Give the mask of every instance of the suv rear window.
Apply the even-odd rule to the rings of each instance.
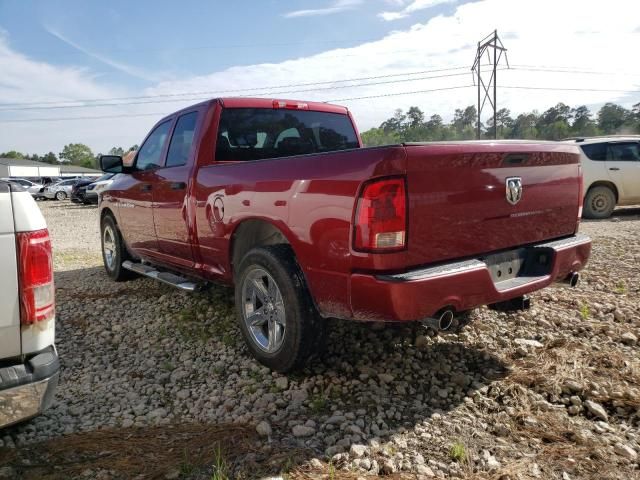
[[[359,146],[355,130],[349,117],[343,114],[302,110],[294,110],[255,108],[240,108],[238,109],[224,109],[221,115],[216,151],[216,161],[246,161],[334,151],[356,148]]]

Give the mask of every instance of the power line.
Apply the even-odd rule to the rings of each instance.
[[[514,89],[533,90],[560,91],[575,91],[594,92],[617,93],[640,93],[640,90],[607,89],[574,88],[552,87],[523,86],[510,86],[502,85],[498,88]]]
[[[135,105],[170,103],[189,101],[205,100],[224,92],[203,92],[209,94],[206,96],[194,96],[187,98],[125,102],[115,103],[94,103],[86,105],[43,106],[2,108],[1,111],[51,110],[56,109],[94,108],[97,107],[113,107]],[[315,92],[351,88],[375,86],[418,81],[459,76],[467,76],[468,72],[457,73],[413,78],[391,80],[363,83],[357,83],[346,85],[338,85],[323,87],[272,92],[266,92],[254,93],[251,95],[238,95],[241,96],[251,96],[256,94],[269,96],[286,94]]]
[[[327,85],[337,83],[371,80],[404,76],[418,75],[441,72],[466,69],[467,67],[462,66],[437,69],[433,69],[401,73],[364,77],[360,77],[317,82],[298,83],[260,87],[237,89],[232,89],[213,91],[204,91],[160,94],[138,96],[120,97],[109,97],[88,99],[61,101],[30,102],[16,103],[0,103],[0,107],[24,107],[36,105],[58,105],[66,107],[70,103],[81,103],[147,99],[183,96],[192,96],[246,92],[287,88],[302,87],[317,85]],[[2,108],[0,111],[5,110],[15,110],[12,108]]]
[[[19,123],[40,122],[61,121],[84,120],[98,120],[105,119],[141,117],[154,116],[160,118],[173,112],[156,112],[154,113],[146,113],[121,115],[89,116],[78,117],[42,118],[21,119],[9,120],[0,120],[0,123]],[[367,96],[345,98],[330,100],[326,100],[325,102],[353,101],[388,97],[397,96],[419,94],[441,91],[468,88],[473,87],[473,85],[460,85],[462,86],[445,87],[441,88],[383,94]]]

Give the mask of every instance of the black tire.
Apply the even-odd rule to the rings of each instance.
[[[590,219],[605,219],[610,217],[616,205],[616,198],[614,193],[609,187],[603,186],[599,186],[590,188],[584,200],[583,213],[583,217]]]
[[[310,356],[320,347],[320,341],[324,336],[324,320],[319,317],[308,292],[303,275],[296,261],[292,249],[287,245],[275,245],[251,249],[237,266],[235,278],[235,304],[239,324],[249,351],[260,363],[277,372],[285,373],[302,367]],[[249,275],[255,275],[256,271],[267,272],[276,285],[281,295],[286,321],[281,345],[273,352],[266,351],[258,342],[247,326],[245,307],[245,282],[249,282]]]
[[[57,191],[55,195],[56,200],[61,201],[65,200],[67,197],[66,193],[63,191]]]
[[[101,243],[103,262],[107,275],[115,281],[122,281],[135,277],[134,273],[124,268],[122,264],[125,260],[129,260],[130,258],[121,235],[114,219],[111,215],[106,215],[101,222]],[[112,245],[112,248],[105,249],[105,238],[107,238],[107,243]],[[111,258],[107,252],[112,251]],[[106,233],[109,229],[109,234]]]

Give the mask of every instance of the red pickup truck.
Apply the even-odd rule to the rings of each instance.
[[[241,329],[252,355],[274,370],[287,371],[299,366],[314,349],[327,318],[397,322],[419,321],[445,330],[454,315],[484,304],[505,310],[527,308],[527,294],[560,280],[575,286],[590,253],[591,239],[578,233],[583,194],[579,151],[575,146],[554,142],[506,141],[419,143],[364,148],[348,109],[330,104],[266,99],[226,98],[207,101],[171,114],[156,124],[140,147],[132,166],[124,166],[120,156],[102,156],[101,163],[104,172],[119,173],[100,199],[100,215],[103,257],[107,273],[115,280],[123,280],[136,272],[190,291],[209,281],[235,285],[235,302]]]

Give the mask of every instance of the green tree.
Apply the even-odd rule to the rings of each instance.
[[[477,115],[477,111],[476,107],[472,105],[465,108],[464,110],[460,109],[456,109],[454,113],[454,117],[452,125],[456,133],[456,139],[473,139],[476,135]]]
[[[572,109],[573,122],[571,126],[571,133],[576,136],[592,136],[597,135],[597,126],[595,122],[592,118],[592,115],[588,107],[583,105],[576,108]]]
[[[538,121],[538,116],[535,111],[530,113],[522,114],[517,116],[513,123],[513,125],[508,138],[521,139],[536,139],[538,135],[538,131],[536,126]]]
[[[625,125],[630,120],[632,115],[630,111],[614,103],[607,103],[598,111],[598,126],[604,134],[610,134],[615,133]]]
[[[49,152],[42,157],[41,161],[45,163],[54,164],[58,164],[59,162],[57,157],[54,152]]]
[[[71,164],[91,168],[95,168],[95,161],[94,156],[90,148],[86,145],[79,143],[74,144],[67,144],[59,154],[59,158],[65,160]]]
[[[123,156],[125,152],[123,148],[121,147],[113,147],[109,150],[108,154],[111,155]]]
[[[558,103],[557,105],[548,109],[540,116],[536,125],[539,136],[542,138],[550,140],[559,140],[568,137],[571,131],[570,121],[572,116],[570,107],[563,103]]]
[[[381,127],[377,128],[374,128],[364,132],[361,135],[363,143],[366,147],[394,144],[401,143],[402,141],[400,134],[392,131],[386,131]]]
[[[0,154],[0,158],[17,159],[24,159],[25,155],[21,152],[15,151],[12,151],[14,150],[3,153]]]
[[[137,151],[139,149],[139,145],[138,144],[134,144],[134,145],[130,147],[127,151],[127,153],[133,151]]]
[[[395,133],[399,135],[402,133],[406,119],[406,116],[401,109],[397,109],[395,112],[393,117],[387,120],[380,125],[380,128],[384,130],[387,133]]]
[[[498,132],[498,138],[506,138],[509,136],[510,132],[513,127],[514,121],[510,114],[510,109],[502,108],[496,112],[496,120]],[[493,132],[494,122],[492,116],[487,123],[487,135],[493,138]]]

